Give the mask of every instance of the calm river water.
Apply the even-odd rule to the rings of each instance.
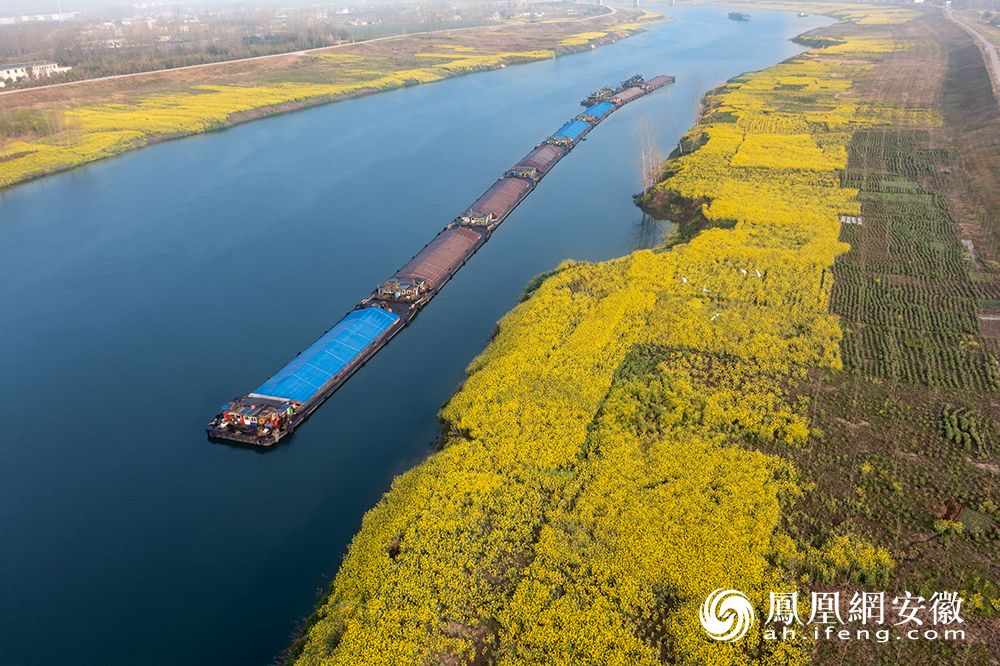
[[[634,127],[644,114],[661,127],[665,153],[691,123],[696,91],[802,51],[787,39],[830,19],[757,10],[749,23],[728,20],[726,7],[650,7],[678,20],[653,26],[644,34],[590,52],[346,102],[156,146],[0,193],[0,452],[0,664],[12,665],[268,664],[332,578],[359,522],[398,475],[428,455],[437,430],[436,414],[530,278],[567,258],[604,261],[659,237],[630,201],[638,186]],[[203,427],[225,401],[255,387],[321,334],[406,261],[534,145],[580,111],[579,100],[592,90],[635,74],[675,74],[678,83],[617,111],[551,172],[428,308],[277,450],[263,454],[207,442]]]

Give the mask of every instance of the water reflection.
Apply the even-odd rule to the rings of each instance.
[[[623,251],[630,252],[643,249],[651,249],[662,246],[674,228],[674,224],[668,220],[659,220],[643,212],[641,221],[635,221],[623,245]]]

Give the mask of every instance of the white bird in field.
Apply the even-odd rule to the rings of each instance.
[[[710,319],[710,321],[714,321],[715,319],[716,318],[722,314],[723,313],[715,313]]]
[[[759,278],[762,277],[759,271],[759,269],[755,269],[755,273],[754,276]]]
[[[702,292],[705,293],[710,293],[708,289],[707,290],[707,286],[703,286]]]
[[[745,277],[747,274],[747,273],[746,269],[740,269],[740,271]]]
[[[687,279],[688,278],[684,277],[679,278],[681,279],[682,283],[687,284]]]

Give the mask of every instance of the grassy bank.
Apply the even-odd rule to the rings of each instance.
[[[585,21],[565,21],[418,35],[315,52],[220,64],[204,68],[155,73],[124,79],[102,80],[55,88],[23,90],[0,96],[0,174],[0,188],[112,156],[159,141],[227,127],[234,124],[305,107],[511,65],[547,59],[604,44],[640,31],[644,25],[664,18],[648,12],[621,10],[612,15]],[[26,113],[46,119],[46,132],[37,131],[23,121]]]
[[[820,34],[835,44],[731,81],[711,96],[701,122],[684,140],[698,148],[671,162],[651,201],[698,202],[703,230],[665,252],[641,251],[606,264],[563,264],[501,321],[495,341],[469,368],[469,379],[440,414],[448,431],[443,451],[401,477],[365,519],[330,589],[288,661],[299,664],[644,664],[677,663],[748,664],[849,663],[987,663],[997,597],[996,572],[987,564],[998,534],[986,521],[971,538],[958,527],[966,507],[992,521],[1000,498],[992,468],[997,450],[991,394],[997,389],[996,360],[968,296],[974,275],[959,251],[952,197],[964,196],[950,178],[947,192],[934,187],[951,165],[941,102],[950,44],[959,39],[935,14],[868,7]],[[703,599],[717,587],[745,591],[761,620],[767,617],[770,592],[797,590],[803,620],[809,616],[809,591],[839,591],[844,607],[859,590],[962,593],[969,640],[958,643],[841,646],[804,637],[788,642],[766,640],[759,626],[737,643],[718,643],[707,638],[696,616]],[[842,218],[861,218],[860,238]],[[940,512],[934,501],[948,495],[956,501]]]

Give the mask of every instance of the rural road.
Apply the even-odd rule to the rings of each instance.
[[[0,95],[11,95],[22,92],[76,85],[110,80],[153,75],[160,73],[196,69],[242,62],[306,55],[310,53],[351,46],[404,38],[413,36],[439,33],[487,29],[497,27],[497,25],[487,25],[436,31],[419,32],[388,36],[318,48],[277,54],[180,67],[89,79],[42,86],[38,86],[5,91],[0,91]],[[617,13],[616,8],[608,6],[609,12],[593,16],[576,19],[570,19],[564,22],[580,22],[613,15]]]
[[[996,47],[981,33],[962,21],[955,18],[950,7],[946,7],[945,14],[948,19],[960,27],[979,41],[985,51],[988,55],[989,62],[992,68],[992,78],[994,82],[994,89],[997,94],[1000,94],[1000,58],[998,56]]]

